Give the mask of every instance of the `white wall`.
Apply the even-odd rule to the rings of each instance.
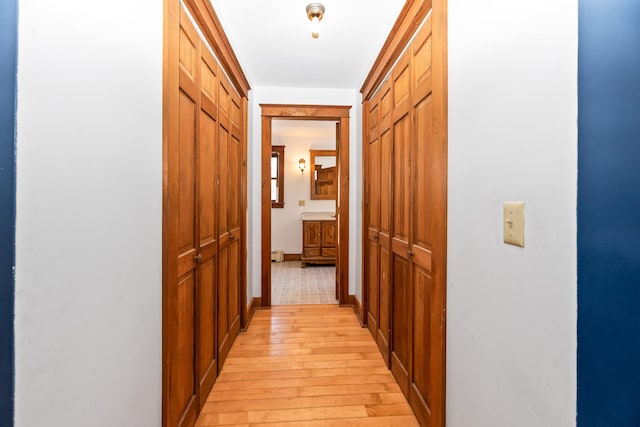
[[[449,0],[449,171],[447,357],[447,425],[451,427],[486,426],[575,426],[576,406],[576,209],[577,139],[577,2],[506,0],[476,2]],[[525,201],[525,249],[502,244],[502,202],[510,200]]]
[[[362,102],[358,90],[333,89],[266,87],[253,87],[249,105],[249,120],[250,124],[248,148],[248,190],[249,202],[248,247],[248,274],[249,286],[253,288],[252,296],[261,297],[261,175],[261,104],[294,104],[317,105],[352,105],[350,113],[350,211],[349,226],[350,230],[349,251],[349,293],[354,294],[357,286],[361,286],[361,270],[356,271],[358,260],[362,255],[361,241],[355,239],[356,228],[361,226],[361,211],[354,208],[361,204],[356,198],[357,191],[356,184],[361,182],[361,177],[357,175],[361,161],[361,143],[356,128],[361,125],[362,119],[360,109],[355,107]]]
[[[312,168],[310,162],[310,149],[319,150],[336,150],[335,138],[314,138],[286,137],[276,138],[272,137],[272,145],[285,145],[284,185],[285,195],[285,203],[283,208],[272,208],[272,250],[283,250],[288,254],[300,254],[302,250],[302,225],[301,216],[303,212],[335,212],[335,200],[310,200],[310,175]],[[300,158],[304,158],[308,166],[304,174],[300,173],[298,163]],[[305,206],[298,206],[298,200],[305,200]]]
[[[66,0],[61,2],[20,0],[19,29],[17,147],[17,247],[15,345],[16,354],[15,425],[20,427],[41,426],[158,426],[161,422],[161,268],[162,156],[162,3],[154,0],[93,2]]]

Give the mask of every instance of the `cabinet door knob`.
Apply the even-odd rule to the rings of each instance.
[[[410,250],[408,250],[407,253],[407,257],[411,257],[415,254]]]
[[[202,256],[201,254],[197,254],[194,258],[195,261],[199,263],[202,262]]]

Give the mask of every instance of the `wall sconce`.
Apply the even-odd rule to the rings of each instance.
[[[308,18],[311,22],[311,32],[313,38],[319,38],[319,24],[323,17],[325,11],[325,7],[319,3],[311,3],[307,5],[306,10]]]
[[[306,163],[304,158],[301,158],[299,161],[299,165],[298,165],[301,172],[301,174],[303,174],[306,167]]]

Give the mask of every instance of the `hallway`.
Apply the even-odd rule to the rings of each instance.
[[[217,425],[272,426],[278,425],[305,426],[335,426],[340,425],[365,426],[405,426],[418,425],[407,402],[381,356],[367,329],[361,328],[351,308],[332,305],[287,305],[257,311],[247,332],[240,335],[230,351],[224,367],[211,392],[196,424],[200,427]]]

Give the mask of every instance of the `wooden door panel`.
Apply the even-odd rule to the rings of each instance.
[[[195,227],[195,180],[196,164],[195,149],[196,137],[195,133],[196,119],[196,103],[186,93],[180,92],[180,134],[178,146],[179,166],[179,227],[178,238],[179,276],[183,275],[195,266],[193,261],[196,250]]]
[[[438,334],[439,322],[439,315],[434,319],[433,310],[434,312],[432,289],[433,285],[430,273],[413,262],[412,276],[413,280],[413,325],[412,366],[410,400],[414,401],[422,414],[422,419],[430,420],[431,408],[431,395],[434,389],[432,382],[432,346],[438,342],[433,342],[434,333]]]
[[[390,235],[391,230],[392,184],[392,178],[391,174],[392,166],[392,134],[390,130],[385,130],[380,139],[380,159],[384,159],[380,164],[380,231]]]
[[[218,139],[218,184],[219,193],[218,212],[220,213],[218,217],[218,237],[219,239],[229,232],[228,217],[228,205],[231,194],[229,190],[228,155],[228,143],[230,136],[227,128],[223,127],[224,116],[220,113],[219,116]]]
[[[213,256],[201,263],[198,274],[196,299],[197,301],[197,347],[197,356],[199,392],[199,409],[202,408],[217,376],[215,332],[215,287],[217,258]]]
[[[196,412],[196,378],[194,370],[194,327],[195,309],[194,305],[195,277],[193,272],[189,272],[178,281],[177,290],[176,335],[177,339],[174,343],[170,384],[172,395],[171,403],[172,407],[173,425],[181,425],[181,421],[191,418]]]
[[[178,5],[167,18],[169,32],[165,41],[165,54],[168,62],[164,75],[166,83],[163,132],[167,135],[163,143],[163,164],[166,180],[163,186],[163,268],[167,273],[163,280],[163,426],[194,426],[196,417],[215,381],[220,364],[219,347],[225,357],[240,328],[242,255],[245,247],[240,238],[243,225],[242,199],[246,197],[242,172],[247,151],[243,148],[246,99],[240,97],[221,70],[217,61],[205,45],[183,5]]]
[[[217,77],[218,73],[218,66],[215,60],[211,54],[207,49],[201,49],[200,86],[201,92],[201,96],[200,100],[201,104],[201,109],[209,114],[215,121],[217,118],[217,95],[218,81]]]
[[[379,101],[377,96],[371,100],[369,104],[368,127],[368,143],[372,143],[379,138],[379,107],[378,105]]]
[[[228,268],[228,323],[230,338],[233,343],[240,330],[240,288],[241,284],[240,243],[240,230],[241,222],[240,201],[242,192],[240,175],[242,168],[241,159],[242,155],[239,131],[240,113],[239,98],[233,93],[231,99],[231,113],[232,133],[229,142],[229,160],[228,173],[229,177],[228,224],[229,229]]]
[[[410,151],[411,147],[410,134],[410,118],[408,114],[401,117],[399,121],[393,124],[393,129],[392,156],[393,162],[392,166],[393,174],[392,188],[393,200],[393,209],[392,213],[393,217],[393,236],[394,240],[398,239],[404,242],[408,242],[409,235],[410,193]]]
[[[228,285],[229,281],[228,258],[228,245],[225,241],[224,248],[220,248],[218,256],[218,272],[217,313],[217,341],[218,351],[218,370],[220,371],[228,353],[230,347],[230,343],[228,319]]]
[[[241,223],[240,208],[241,184],[240,178],[241,166],[240,160],[241,156],[241,147],[240,142],[235,135],[230,135],[228,152],[229,156],[228,161],[229,189],[228,198],[228,222],[229,232],[233,233],[236,237],[239,235],[240,221]]]
[[[228,247],[228,261],[229,265],[228,272],[228,298],[227,303],[228,307],[227,311],[228,315],[228,325],[231,342],[236,338],[240,330],[240,245],[240,241],[235,237],[230,243]]]
[[[410,238],[412,254],[411,277],[413,297],[413,324],[410,402],[418,418],[426,425],[432,425],[432,409],[440,407],[443,400],[442,391],[443,366],[442,355],[444,343],[444,333],[440,308],[444,302],[436,304],[438,300],[434,291],[434,258],[445,256],[443,242],[436,239],[445,220],[444,215],[446,203],[444,197],[446,190],[442,184],[446,179],[443,168],[438,166],[447,157],[435,143],[433,124],[434,116],[432,88],[432,53],[431,20],[429,19],[412,44],[413,96],[413,116],[412,159],[416,160],[412,173],[413,203],[411,234]]]
[[[434,225],[433,216],[435,212],[432,205],[434,198],[434,190],[431,177],[434,171],[434,163],[433,147],[431,143],[432,97],[428,96],[414,108],[414,145],[412,150],[416,165],[414,169],[413,186],[414,190],[413,210],[412,243],[414,252],[419,249],[430,251],[433,245]],[[430,271],[430,267],[422,266]]]
[[[180,63],[179,116],[179,137],[177,142],[178,192],[178,233],[177,246],[178,262],[176,298],[177,303],[173,310],[175,317],[175,338],[173,346],[169,384],[172,391],[169,415],[172,419],[174,425],[188,424],[197,412],[197,373],[194,365],[195,355],[195,320],[196,265],[195,258],[197,251],[196,220],[196,190],[195,186],[196,164],[197,90],[196,92],[198,39],[194,28],[188,23],[184,25],[181,21],[180,36]]]
[[[207,83],[201,86],[201,101],[208,99],[208,103],[201,103],[200,108],[197,158],[198,172],[197,186],[198,234],[199,258],[196,293],[196,314],[197,318],[196,331],[197,338],[196,345],[197,355],[196,360],[199,390],[198,411],[202,408],[217,376],[217,356],[215,336],[216,330],[215,286],[217,279],[217,240],[216,217],[216,138],[217,122],[212,114],[215,100],[210,97],[216,86],[211,64],[203,57],[201,63],[201,76],[207,75]]]
[[[403,116],[408,113],[410,109],[411,93],[411,82],[410,78],[411,70],[410,66],[411,52],[407,51],[399,60],[392,73],[392,96],[391,111],[392,121],[396,122]]]
[[[216,143],[215,139],[216,133],[216,122],[208,113],[201,111],[199,123],[200,130],[198,144],[198,159],[199,163],[198,190],[199,240],[199,247],[203,258],[206,259],[214,255],[216,247],[217,234],[216,225],[216,211],[215,207],[216,201],[216,173]]]
[[[412,45],[412,91],[414,103],[415,105],[417,100],[421,100],[430,94],[432,89],[432,42],[431,19],[428,19],[416,37]]]
[[[404,394],[408,396],[409,388],[409,373],[410,339],[409,333],[410,323],[410,299],[409,264],[406,258],[393,254],[393,282],[392,286],[393,300],[391,367],[393,373]]]
[[[377,232],[380,228],[380,211],[381,205],[380,196],[380,168],[381,164],[380,151],[380,142],[377,138],[369,144],[368,170],[371,171],[368,182],[369,184],[369,227]]]
[[[379,246],[379,324],[377,334],[377,342],[387,366],[390,364],[389,356],[390,344],[391,322],[391,284],[390,263],[391,255],[389,250],[388,235],[386,245],[382,234]]]
[[[368,256],[368,283],[369,287],[368,302],[368,314],[367,325],[373,337],[377,340],[379,321],[379,294],[380,290],[379,285],[379,246],[377,240],[369,238]]]

